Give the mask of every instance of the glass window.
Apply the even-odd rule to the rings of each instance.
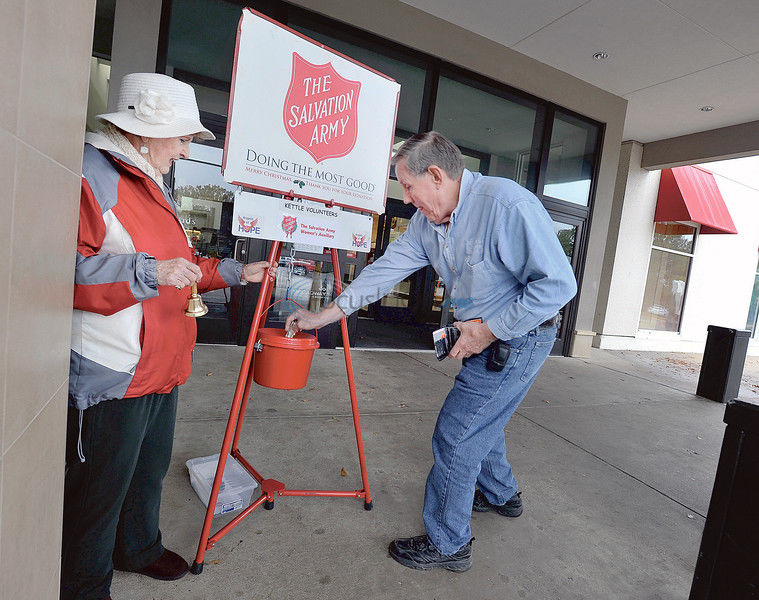
[[[112,51],[112,43],[116,0],[97,0],[96,7],[94,25],[92,54],[97,57],[110,58]]]
[[[695,239],[695,229],[691,226],[678,223],[656,223],[654,233],[653,246],[688,253],[692,253]]]
[[[176,69],[195,74],[229,84],[231,77],[238,21],[241,16],[241,5],[221,0],[172,0],[171,16],[167,54],[167,67],[169,75]]]
[[[537,169],[537,159],[533,147],[533,139],[537,110],[536,106],[528,102],[515,102],[441,75],[439,82],[435,108],[434,129],[447,136],[461,148],[468,168],[484,174],[509,178],[528,188],[534,188],[532,181]]]
[[[276,303],[270,308],[270,314],[275,320],[283,320],[299,306],[311,311],[319,312],[331,302],[333,294],[334,280],[331,258],[326,256],[324,260],[316,260],[296,256],[291,259],[290,254],[292,243],[285,243],[282,247],[282,253],[278,267],[272,303]]]
[[[411,282],[412,275],[395,285],[391,292],[382,298],[380,302],[381,306],[385,307],[408,308],[409,306]],[[387,244],[391,243],[397,239],[400,235],[406,231],[410,219],[394,216],[390,217],[391,221],[389,229]]]
[[[594,164],[594,157],[599,128],[556,110],[554,119],[543,195],[585,206],[589,203]]]
[[[179,208],[178,215],[190,240],[199,253],[205,256],[224,258],[232,256],[234,239],[231,233],[231,227],[235,187],[223,181],[220,171],[221,149],[197,144],[191,144],[190,159],[176,161],[174,171],[174,196]]]
[[[223,181],[220,170],[222,150],[218,148],[192,143],[190,153],[191,159],[176,161],[173,174],[174,181],[173,190],[175,200],[179,206],[178,216],[192,244],[201,255],[218,258],[232,257],[234,247],[234,238],[231,234],[234,194],[234,187]],[[208,292],[202,295],[205,303],[213,310],[226,314],[226,307],[229,302],[229,290],[225,288]]]
[[[557,236],[567,258],[571,262],[573,256],[576,238],[577,230],[578,229],[576,225],[555,221],[554,222],[554,229]]]
[[[110,79],[111,65],[109,60],[102,58],[92,57],[90,61],[90,71],[86,125],[87,131],[95,131],[100,130],[101,124],[95,117],[99,114],[107,113],[107,107]]]
[[[759,328],[757,326],[757,318],[759,314],[759,263],[757,266],[754,283],[752,295],[750,303],[749,312],[747,320],[746,329],[751,331],[752,336],[756,337],[759,332]]]
[[[423,68],[417,67],[396,59],[336,38],[303,26],[295,24],[289,24],[293,29],[339,52],[392,78],[401,85],[396,127],[407,132],[417,132],[419,127],[426,72]]]
[[[679,328],[688,275],[692,258],[692,252],[696,229],[687,225],[658,223],[655,228],[654,245],[652,249],[639,327],[643,329],[677,332]],[[682,251],[678,248],[687,248],[687,251]]]

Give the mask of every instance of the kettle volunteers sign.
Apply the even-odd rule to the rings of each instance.
[[[235,184],[375,213],[383,214],[400,87],[395,81],[291,30],[246,7],[239,24],[222,171],[225,180]]]
[[[235,195],[232,229],[232,234],[236,236],[305,244],[369,253],[372,230],[372,218],[367,215],[346,212],[339,208],[327,207],[323,204],[300,199],[275,198],[245,191],[237,191]]]

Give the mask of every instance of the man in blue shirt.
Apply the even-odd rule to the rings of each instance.
[[[484,176],[466,170],[460,150],[442,135],[431,132],[414,136],[403,144],[393,159],[397,178],[404,190],[404,201],[418,208],[403,235],[388,246],[382,257],[366,268],[338,298],[318,314],[300,310],[287,318],[287,328],[310,329],[334,322],[389,293],[396,283],[429,264],[445,281],[461,334],[448,356],[462,360],[462,367],[440,411],[432,440],[434,463],[427,479],[423,513],[426,535],[397,539],[390,544],[390,555],[403,565],[417,569],[441,568],[465,572],[472,564],[470,519],[472,510],[516,517],[522,513],[522,502],[512,470],[506,458],[504,427],[526,394],[553,346],[558,324],[557,313],[577,292],[574,274],[554,232],[552,221],[537,197],[511,180]],[[490,356],[505,359],[499,365]]]

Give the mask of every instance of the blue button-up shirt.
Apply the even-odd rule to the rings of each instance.
[[[348,315],[363,306],[376,301],[391,291],[394,285],[419,269],[431,264],[443,280],[449,292],[455,318],[460,321],[481,317],[496,337],[505,340],[521,336],[556,314],[576,294],[577,288],[573,271],[554,231],[552,220],[538,199],[530,192],[509,179],[490,177],[464,170],[461,181],[458,203],[450,218],[449,224],[434,225],[417,210],[401,237],[389,244],[382,257],[364,269],[335,302]]]

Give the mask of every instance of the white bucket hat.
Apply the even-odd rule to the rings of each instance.
[[[124,76],[121,83],[116,112],[97,115],[98,119],[109,122],[127,132],[136,135],[154,138],[167,138],[194,135],[201,139],[212,140],[216,137],[201,124],[194,89],[188,84],[162,74],[154,73],[132,73]]]

